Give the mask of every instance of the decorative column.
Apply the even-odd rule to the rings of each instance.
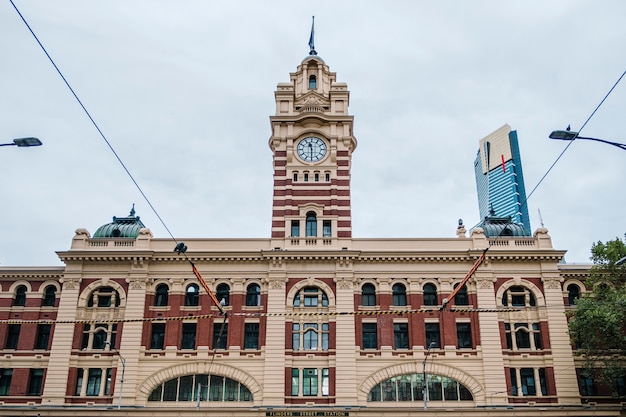
[[[267,278],[268,283],[266,336],[263,389],[263,405],[270,406],[283,405],[285,393],[285,338],[286,286],[286,273],[281,259],[271,259],[270,272]]]
[[[578,385],[578,380],[576,375],[574,359],[568,332],[567,319],[565,313],[562,290],[560,282],[561,278],[556,268],[556,263],[554,263],[554,272],[547,273],[543,273],[542,279],[544,286],[545,304],[551,308],[546,308],[547,319],[548,323],[555,383],[559,404],[566,405],[580,405],[580,395]]]
[[[58,323],[54,327],[54,334],[52,342],[42,400],[42,406],[53,405],[62,405],[65,403],[66,393],[68,389],[68,380],[75,324],[72,321],[76,320],[77,307],[81,281],[80,272],[70,273],[66,272],[63,278],[59,279],[62,284],[62,290],[59,295],[59,305],[57,319]]]
[[[336,318],[336,354],[335,385],[337,405],[357,405],[357,371],[355,329],[355,316],[351,315],[338,315]],[[354,304],[354,277],[352,271],[336,273],[336,311],[353,311],[355,307]]]

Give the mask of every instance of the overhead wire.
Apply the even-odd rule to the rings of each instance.
[[[224,310],[212,291],[191,260],[185,253],[186,249],[181,251],[177,251],[181,244],[174,236],[148,197],[132,174],[100,127],[81,100],[49,53],[13,1],[9,0],[17,13],[36,41],[67,87],[97,131],[124,170],[150,208],[169,235],[176,244],[176,250],[179,254],[183,254],[186,259],[191,265],[194,274],[220,310],[224,315]]]

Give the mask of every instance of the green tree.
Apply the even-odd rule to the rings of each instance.
[[[569,328],[570,336],[577,349],[575,353],[585,358],[585,374],[615,390],[615,380],[626,376],[626,242],[617,238],[611,241],[593,243],[591,250],[591,260],[595,262],[585,283],[590,291],[576,301],[576,309],[570,313]]]

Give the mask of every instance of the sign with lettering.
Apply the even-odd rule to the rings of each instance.
[[[266,414],[267,417],[349,417],[349,412],[345,411],[267,411]]]

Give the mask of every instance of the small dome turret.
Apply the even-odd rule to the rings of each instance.
[[[146,226],[141,221],[139,216],[135,216],[134,203],[128,217],[118,217],[114,216],[111,223],[106,224],[99,227],[94,234],[92,238],[126,238],[135,239],[139,236],[139,231]]]

